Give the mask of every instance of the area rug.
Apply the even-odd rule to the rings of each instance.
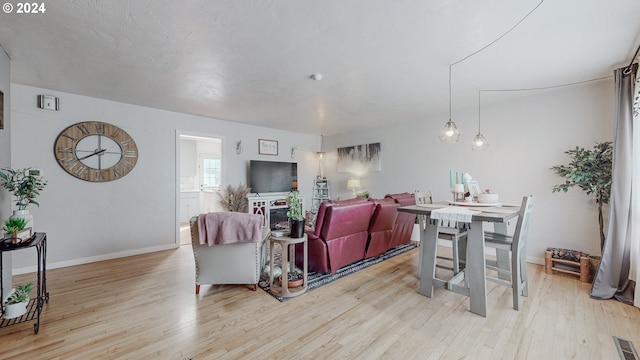
[[[313,272],[308,272],[308,287],[306,293],[336,280],[354,273],[366,268],[384,261],[411,250],[418,246],[414,243],[401,245],[391,249],[381,256],[374,258],[365,259],[341,268],[334,275]],[[260,279],[258,286],[268,293],[276,299],[282,302],[289,299],[271,293],[268,274]]]

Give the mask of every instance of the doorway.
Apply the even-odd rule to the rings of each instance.
[[[189,222],[192,217],[202,213],[221,211],[219,203],[220,193],[223,183],[224,166],[223,155],[223,138],[219,136],[187,133],[179,133],[177,140],[178,145],[177,170],[179,180],[177,186],[178,201],[177,216],[177,245],[191,245],[191,239]]]

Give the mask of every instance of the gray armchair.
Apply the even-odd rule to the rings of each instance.
[[[211,245],[205,244],[201,245],[199,239],[198,216],[194,216],[190,220],[191,237],[195,263],[195,276],[196,294],[199,294],[200,284],[252,284],[255,291],[267,257],[265,241],[271,232],[267,227],[263,228],[262,235],[258,242],[242,242],[227,244]]]

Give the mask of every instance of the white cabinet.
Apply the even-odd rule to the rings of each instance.
[[[264,216],[264,225],[273,229],[275,226],[275,222],[281,222],[286,220],[286,209],[287,211],[286,199],[287,193],[268,193],[258,195],[252,194],[248,195],[248,212],[254,214],[259,214]],[[299,198],[304,210],[304,199],[300,194]]]
[[[180,192],[180,215],[179,217],[181,222],[187,222],[193,216],[200,214],[200,191],[190,191],[188,192]]]

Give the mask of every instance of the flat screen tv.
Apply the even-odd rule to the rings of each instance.
[[[252,193],[288,192],[297,188],[297,163],[282,162],[251,160],[249,168],[249,185]]]

